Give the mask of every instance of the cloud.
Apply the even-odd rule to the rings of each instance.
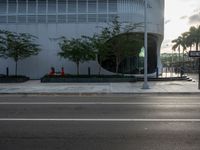
[[[167,48],[171,47],[172,43],[172,40],[168,39],[165,39],[162,44],[162,48]]]
[[[200,12],[200,8],[196,8],[196,10],[195,8],[193,12],[196,13]]]
[[[193,14],[193,15],[189,17],[189,23],[191,24],[195,24],[200,23],[200,11],[199,13]]]
[[[171,48],[173,44],[172,43],[170,39],[165,39],[162,44],[161,48],[161,52],[164,53],[171,53]]]
[[[167,24],[172,21],[169,19],[167,20],[165,20],[165,24]]]
[[[187,17],[188,16],[184,16],[180,17],[180,19],[186,19]]]

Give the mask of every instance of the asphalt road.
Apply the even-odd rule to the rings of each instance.
[[[199,95],[150,95],[138,95],[126,96],[124,95],[102,96],[22,96],[18,95],[14,96],[1,95],[0,98],[0,150],[200,150],[200,100]]]

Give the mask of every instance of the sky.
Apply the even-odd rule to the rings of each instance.
[[[182,33],[188,31],[191,26],[195,26],[200,25],[200,0],[165,0],[165,28],[164,39],[161,50],[162,53],[167,52],[171,52],[172,43],[171,42],[172,40],[177,38]]]

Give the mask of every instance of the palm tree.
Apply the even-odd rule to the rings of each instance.
[[[197,52],[199,50],[200,42],[200,25],[196,27],[194,26],[192,26],[189,30],[188,34],[189,34],[187,38],[188,38],[189,41],[193,44],[195,44]]]
[[[192,47],[192,42],[190,38],[188,36],[190,35],[187,33],[182,33],[181,37],[182,35],[182,42],[183,52],[182,56],[183,54],[183,63],[184,65],[185,57],[184,59],[185,53],[185,52],[187,49],[187,47],[190,47],[190,51]]]
[[[182,46],[183,52],[183,63],[184,61],[184,52],[187,48],[186,41],[186,35],[183,34],[176,39],[172,40],[172,44],[173,42],[174,44],[172,47],[172,49],[175,51],[178,47],[179,57],[179,64],[180,62],[180,50]]]
[[[184,37],[185,42],[185,46],[190,48],[190,52],[191,51],[194,44],[191,36],[190,37],[190,32],[184,32],[185,33],[182,33],[183,38]]]

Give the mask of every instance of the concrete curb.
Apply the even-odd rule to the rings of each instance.
[[[14,93],[0,93],[0,95],[22,95],[27,96],[31,95],[36,96],[36,95],[41,96],[50,96],[48,95],[53,96],[99,96],[103,95],[107,96],[112,95],[170,95],[168,94],[173,95],[200,95],[200,92],[155,92],[147,93],[149,92],[143,93],[51,93],[45,92],[29,93],[18,92]]]

